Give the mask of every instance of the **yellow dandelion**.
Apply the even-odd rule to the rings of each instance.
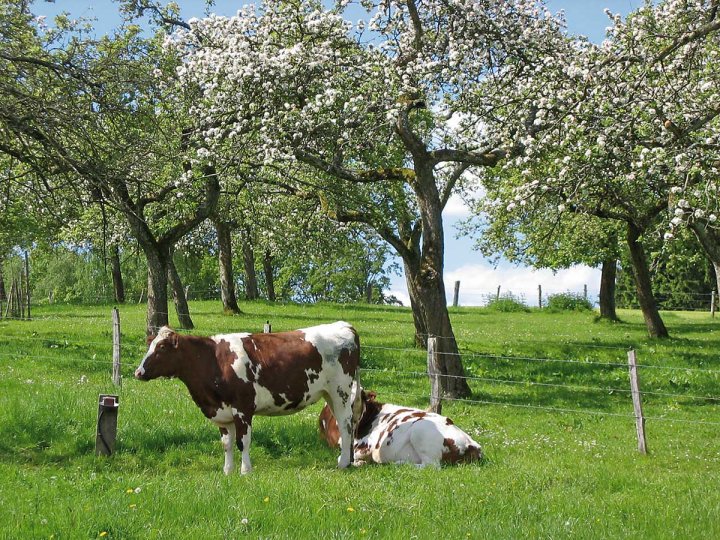
[[[134,492],[135,491],[131,488],[129,488],[126,490],[127,491],[125,492],[129,494]]]
[[[108,535],[107,531],[103,531],[99,533],[100,538],[101,537],[104,537]]]
[[[264,503],[269,503],[269,499],[270,501],[269,497],[265,497],[263,500]]]
[[[131,504],[130,503],[129,508],[136,508],[137,505],[135,504]]]
[[[353,507],[348,507],[347,510],[347,512],[353,512],[355,511]]]

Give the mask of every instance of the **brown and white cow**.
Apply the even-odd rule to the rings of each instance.
[[[160,377],[177,377],[186,385],[193,399],[204,415],[219,427],[225,454],[224,472],[229,475],[233,468],[233,438],[242,454],[241,473],[248,473],[251,469],[249,454],[252,420],[255,415],[271,416],[292,414],[324,397],[339,422],[339,428],[343,441],[338,466],[343,469],[353,462],[351,436],[355,419],[359,418],[361,403],[356,391],[359,375],[359,338],[353,327],[348,323],[340,321],[290,332],[253,334],[243,333],[204,337],[178,334],[167,327],[162,327],[156,336],[148,339],[149,349],[134,374],[137,379],[146,381]]]
[[[377,401],[375,392],[366,393],[363,389],[361,393],[363,410],[354,442],[355,463],[359,465],[366,462],[385,463],[409,463],[421,466],[462,463],[476,461],[482,458],[481,447],[468,434],[456,427],[449,418],[433,413],[413,408],[381,403]],[[321,412],[319,418],[319,426],[321,437],[325,439],[330,447],[337,447],[344,436],[340,431],[331,410],[326,406]]]

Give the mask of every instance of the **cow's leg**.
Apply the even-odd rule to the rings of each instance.
[[[229,475],[232,471],[234,467],[233,456],[233,442],[235,438],[235,433],[236,429],[234,424],[227,424],[219,428],[221,435],[221,439],[225,454],[225,462],[223,470],[226,475]]]
[[[251,424],[252,418],[246,418],[244,414],[240,413],[236,413],[233,417],[236,434],[236,444],[241,453],[241,474],[248,474],[252,469],[249,455],[249,451],[251,439]]]
[[[353,419],[353,411],[349,393],[339,392],[331,396],[329,404],[336,419],[341,439],[341,451],[338,461],[338,468],[346,468],[353,462],[353,444],[354,440]]]

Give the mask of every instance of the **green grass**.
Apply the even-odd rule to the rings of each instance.
[[[0,321],[0,538],[100,538],[174,538],[706,538],[720,538],[719,442],[720,404],[720,388],[718,341],[719,323],[704,313],[664,313],[672,340],[648,340],[638,311],[621,311],[622,323],[594,322],[594,313],[508,313],[472,308],[453,308],[451,314],[473,391],[472,402],[445,402],[442,410],[483,445],[487,458],[481,465],[425,469],[408,466],[372,466],[346,471],[335,470],[336,454],[322,445],[315,430],[320,404],[288,418],[256,418],[251,455],[255,470],[248,476],[222,474],[223,455],[217,431],[197,409],[179,381],[134,382],[131,374],[145,351],[143,306],[121,306],[124,384],[118,392],[110,382],[111,340],[110,306],[35,308],[33,321]],[[267,319],[277,332],[344,318],[358,327],[363,346],[364,385],[377,391],[381,400],[426,408],[429,388],[426,378],[412,374],[425,371],[425,352],[414,349],[412,319],[408,309],[372,306],[242,304],[244,316],[223,316],[218,302],[190,303],[198,334],[260,330]],[[626,349],[636,348],[639,364],[680,368],[675,370],[640,368],[644,399],[650,455],[638,455],[627,380]],[[116,453],[110,459],[93,456],[98,393],[120,394],[119,429]]]

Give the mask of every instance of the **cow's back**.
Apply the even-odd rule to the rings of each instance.
[[[290,414],[317,401],[326,394],[329,386],[333,384],[333,390],[350,385],[357,372],[359,359],[359,346],[356,331],[347,323],[338,322],[290,332],[218,335],[212,338],[218,343],[227,342],[234,356],[232,367],[234,373],[240,380],[252,383],[254,388],[254,413],[262,415],[279,415]]]

